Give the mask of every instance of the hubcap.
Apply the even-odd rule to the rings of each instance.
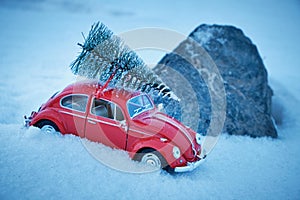
[[[142,158],[141,162],[144,163],[145,163],[156,168],[161,168],[161,162],[159,158],[157,157],[158,156],[152,153],[146,153]]]
[[[45,125],[40,129],[44,132],[52,134],[57,132],[56,131],[54,127],[50,125]]]

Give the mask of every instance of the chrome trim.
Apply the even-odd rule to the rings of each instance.
[[[60,103],[60,107],[70,110],[71,110],[82,113],[86,113],[87,107],[89,100],[89,95],[78,93],[74,93],[76,94],[69,94],[62,97],[61,97],[60,101],[59,105]],[[67,107],[62,105],[62,100],[67,97],[72,96],[77,96],[75,95],[80,96],[86,96],[87,98],[87,102],[85,107],[85,111],[81,111]]]
[[[30,125],[29,125],[32,120],[33,119],[27,118],[26,114],[24,117],[24,119],[23,123],[24,127],[28,128]]]
[[[202,157],[199,161],[193,162],[189,162],[188,161],[187,166],[180,167],[176,167],[174,168],[174,172],[186,172],[191,171],[195,169],[201,165],[206,159],[206,155]]]
[[[132,119],[138,115],[140,115],[140,114],[153,109],[155,108],[154,104],[150,97],[146,94],[145,93],[141,93],[141,94],[135,96],[130,98],[130,99],[127,100],[126,104],[127,112],[130,118]],[[129,101],[133,99],[134,98],[138,97],[141,96],[147,96],[148,99],[151,103],[152,107],[148,109],[143,111],[144,112],[137,113],[132,116],[130,114],[128,109],[128,105]]]
[[[87,117],[88,120],[95,121],[96,122],[105,124],[117,127],[121,127],[121,123],[120,125],[112,123],[97,119],[89,117]],[[109,119],[108,117],[107,119]]]
[[[129,130],[135,132],[145,135],[150,136],[154,136],[152,135],[147,133],[134,129],[129,128]]]
[[[81,116],[81,115],[69,112],[61,110],[58,111],[58,112],[70,115],[78,117],[83,119],[87,118],[85,116]]]
[[[160,138],[160,141],[163,142],[168,142],[168,139],[164,138]]]
[[[93,97],[91,101],[90,108],[89,110],[90,114],[94,116],[99,117],[99,116],[93,113],[92,112],[93,104],[96,98],[96,100],[102,100],[112,103],[114,106],[114,119],[112,120],[116,121],[120,122],[120,121],[116,119],[116,108],[118,107],[121,111],[125,121],[126,119],[126,118],[124,114],[124,112],[119,104],[118,104],[113,101],[111,101],[107,99],[103,98],[99,98],[99,99],[95,97]],[[112,118],[107,118],[110,119]],[[100,117],[102,117],[101,115]]]
[[[91,120],[87,120],[88,122],[89,123],[90,123],[95,125],[96,123],[96,122]]]

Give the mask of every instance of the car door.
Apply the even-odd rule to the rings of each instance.
[[[127,123],[125,119],[124,114],[121,109],[118,105],[108,100],[104,99],[99,99],[93,98],[92,100],[90,109],[87,116],[85,133],[85,137],[90,140],[95,142],[99,142],[110,147],[120,149],[126,149],[127,127]]]
[[[64,126],[66,129],[66,133],[71,133],[75,135],[77,135],[81,137],[84,137],[84,132],[86,120],[86,113],[88,100],[88,96],[84,94],[70,94],[61,98],[60,103],[61,108],[59,112],[62,117]]]

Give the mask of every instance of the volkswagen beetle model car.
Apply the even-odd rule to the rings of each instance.
[[[101,143],[110,147],[127,151],[131,158],[172,172],[180,172],[191,171],[200,165],[206,156],[201,154],[200,135],[191,129],[186,127],[178,121],[158,111],[150,97],[145,93],[114,88],[108,88],[96,81],[91,80],[73,83],[61,91],[55,94],[44,104],[39,108],[37,112],[33,111],[30,117],[25,117],[26,126],[36,126],[47,132],[59,132],[62,134],[73,134],[91,141]]]

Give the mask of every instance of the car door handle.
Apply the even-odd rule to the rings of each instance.
[[[96,124],[96,122],[91,120],[88,120],[88,123],[92,124]]]

